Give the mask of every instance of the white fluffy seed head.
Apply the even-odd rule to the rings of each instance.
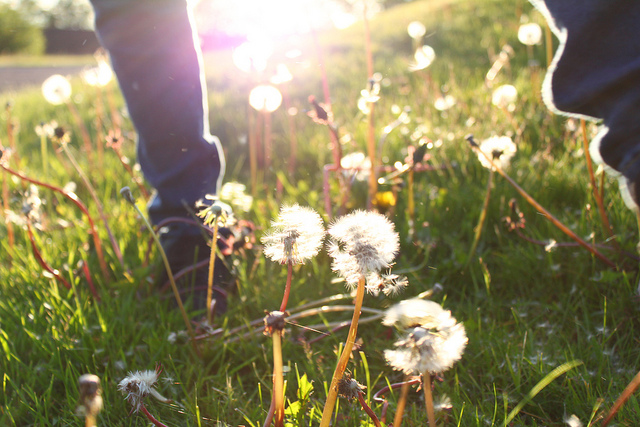
[[[264,245],[264,252],[266,256],[275,262],[284,263],[300,264],[317,255],[322,245],[325,234],[323,221],[319,214],[313,209],[296,205],[282,207],[277,219],[272,222],[271,229],[261,240]]]
[[[158,372],[154,370],[148,370],[144,371],[140,371],[130,372],[128,376],[119,383],[118,388],[133,407],[135,411],[139,411],[145,398],[151,393],[158,380]]]
[[[328,230],[331,240],[328,246],[328,252],[333,258],[332,269],[345,279],[348,286],[355,286],[361,277],[366,277],[372,273],[378,273],[383,269],[390,267],[399,249],[399,239],[393,225],[385,216],[378,213],[358,210],[337,219]]]

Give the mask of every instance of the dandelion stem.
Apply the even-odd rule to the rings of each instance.
[[[63,142],[60,145],[85,185],[95,204],[102,222],[103,222],[115,254],[121,266],[124,267],[124,260],[118,244],[108,224],[108,221],[104,212],[103,206],[87,176],[83,172],[75,157],[68,148],[67,144]]]
[[[640,372],[638,372],[622,393],[618,398],[602,423],[602,427],[606,427],[609,423],[615,416],[619,410],[637,390],[640,386]]]
[[[41,152],[42,168],[43,174],[46,178],[48,175],[48,163],[49,165],[48,156],[48,142],[46,134],[45,135],[44,131],[40,137]]]
[[[27,220],[27,229],[29,238],[32,248],[34,255],[40,266],[56,278],[60,282],[64,285],[66,289],[71,289],[71,284],[59,274],[59,271],[49,266],[44,260],[36,244],[35,239],[30,222]]]
[[[415,231],[415,211],[414,188],[414,166],[413,162],[410,168],[409,168],[407,180],[408,186],[407,185],[408,193],[408,198],[407,207],[409,218],[409,234],[412,239]]]
[[[282,347],[281,338],[281,332],[278,329],[271,334],[273,343],[274,371],[274,388],[273,390],[275,406],[275,427],[284,427],[284,392],[283,369]]]
[[[80,131],[89,164],[92,165],[92,152],[91,139],[88,130],[77,109],[74,103],[70,99],[66,104],[74,119]]]
[[[377,160],[375,138],[375,118],[374,114],[375,108],[375,103],[369,103],[367,146],[368,153],[371,164],[371,170],[369,176],[369,184],[368,207],[370,210],[377,192],[378,184],[376,170],[377,172]],[[368,78],[373,79],[373,57],[371,43],[371,36],[369,22],[367,18],[367,9],[365,4],[363,15],[365,38],[365,45],[367,68]]]
[[[149,420],[153,424],[158,427],[167,427],[166,425],[158,420],[150,413],[149,412],[144,404],[141,404],[141,405],[140,409],[143,413]]]
[[[360,392],[357,392],[357,398],[363,409],[371,419],[376,427],[381,427],[380,421],[376,415],[367,403],[365,399],[364,398],[364,393]]]
[[[410,381],[406,381],[402,384],[401,391],[393,424],[393,427],[400,427],[402,423],[402,420],[411,383]]]
[[[589,251],[595,256],[604,262],[609,266],[615,269],[617,268],[616,264],[614,263],[598,251],[591,245],[587,243],[556,218],[547,210],[534,199],[522,188],[505,172],[498,166],[497,166],[489,156],[481,150],[480,151],[477,144],[474,140],[472,135],[467,138],[473,150],[486,158],[489,163],[495,168],[497,172],[513,186],[519,194],[539,212],[546,217],[558,228],[568,236],[577,242],[581,246]]]
[[[285,289],[281,305],[279,311],[284,312],[286,311],[286,308],[288,301],[290,293],[292,279],[293,267],[293,263],[290,261],[288,261],[287,277]]]
[[[5,213],[9,210],[9,191],[7,175],[3,171],[2,197],[3,199],[3,209]],[[14,234],[13,223],[9,221],[5,221],[7,231],[9,247],[12,253],[14,247],[15,239]]]
[[[590,155],[588,138],[586,124],[585,120],[581,118],[580,122],[583,139],[583,149],[587,166],[592,192],[595,199],[605,232],[612,241],[614,246],[619,249],[618,244],[616,240],[605,210],[602,193],[598,188],[593,169],[593,163]],[[601,188],[602,192],[603,188]]]
[[[199,357],[201,357],[199,349],[195,340],[195,334],[193,330],[189,319],[184,308],[181,297],[176,284],[174,278],[168,259],[159,239],[148,219],[134,202],[132,204],[137,213],[139,214],[152,236],[162,258],[173,292],[184,322],[190,337],[194,350]]]
[[[485,197],[483,204],[483,206],[478,222],[474,231],[474,239],[467,258],[464,268],[465,268],[470,264],[471,260],[475,253],[482,233],[487,214],[493,182],[494,170],[492,167],[490,170]]]
[[[335,369],[323,411],[320,427],[328,427],[330,422],[337,398],[338,394],[338,382],[342,377],[351,355],[357,333],[359,318],[365,291],[365,277],[361,276],[358,283],[353,315],[346,342]]]
[[[215,266],[217,245],[218,231],[219,223],[217,217],[214,222],[213,237],[212,236],[210,255],[208,276],[207,297],[207,316],[208,324],[212,326],[213,318],[214,313],[211,306],[213,294],[213,287]]]
[[[433,400],[431,386],[431,378],[430,373],[426,372],[423,375],[423,386],[425,402],[427,412],[428,422],[430,427],[436,427],[435,417],[435,413],[433,405]]]
[[[31,183],[35,185],[44,187],[55,192],[58,192],[71,201],[86,215],[90,228],[90,232],[93,238],[94,244],[98,257],[104,278],[107,278],[109,274],[102,250],[102,246],[93,219],[89,213],[87,208],[74,193],[70,193],[60,188],[53,185],[30,178],[21,173],[10,168],[0,163],[0,167],[5,171],[19,178],[24,181]]]

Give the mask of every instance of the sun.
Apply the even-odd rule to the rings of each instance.
[[[267,40],[274,43],[291,36],[308,33],[312,28],[319,29],[333,26],[335,17],[344,16],[345,12],[337,2],[330,0],[238,0],[231,2],[227,0],[201,0],[197,6],[195,15],[200,31],[215,30],[231,35],[240,35],[253,40]]]

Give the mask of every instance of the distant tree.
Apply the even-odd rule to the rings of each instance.
[[[9,5],[0,3],[0,54],[20,53],[39,54],[44,53],[45,44],[45,40],[41,29],[28,21],[22,13],[10,7]]]
[[[49,10],[45,11],[46,19],[46,26],[50,28],[67,29],[92,29],[92,23],[93,11],[88,0],[59,0]]]

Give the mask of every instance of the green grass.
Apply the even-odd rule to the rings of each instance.
[[[463,137],[472,132],[479,141],[493,135],[512,134],[519,148],[508,172],[530,194],[581,237],[608,245],[589,185],[579,132],[567,130],[565,118],[552,115],[540,101],[527,64],[526,50],[516,39],[520,11],[540,23],[542,18],[525,3],[500,0],[421,1],[395,8],[371,21],[376,70],[389,80],[376,107],[376,131],[394,120],[391,105],[411,106],[408,135],[398,130],[390,134],[381,153],[387,165],[403,159],[415,128],[442,145],[429,152],[438,171],[416,174],[417,233],[413,242],[408,239],[407,192],[402,188],[392,217],[403,243],[394,269],[406,273],[411,284],[399,298],[365,296],[366,307],[383,308],[440,284],[443,290],[432,297],[464,323],[470,340],[462,361],[435,381],[434,397],[449,396],[452,403],[445,425],[458,426],[502,425],[511,411],[555,368],[576,360],[583,362],[537,391],[512,420],[513,426],[562,426],[564,416],[575,414],[586,424],[595,409],[604,414],[636,373],[640,357],[637,344],[637,262],[612,250],[601,250],[621,267],[613,270],[579,247],[561,247],[549,252],[507,230],[503,220],[509,213],[509,201],[514,197],[527,222],[523,234],[538,241],[570,242],[566,236],[528,205],[505,180],[496,175],[484,231],[470,267],[463,269],[481,209],[489,173],[480,164]],[[67,201],[41,188],[40,196],[46,203],[37,239],[44,258],[74,285],[69,291],[42,273],[32,253],[26,232],[15,226],[16,246],[10,251],[4,221],[0,228],[0,425],[84,425],[74,413],[78,398],[77,378],[86,371],[101,377],[105,407],[98,419],[99,425],[120,426],[148,425],[141,415],[133,415],[116,386],[129,370],[151,369],[160,362],[165,370],[158,390],[178,403],[169,405],[148,399],[148,409],[167,425],[262,425],[271,398],[271,341],[263,335],[206,341],[200,360],[187,342],[170,343],[169,335],[185,328],[169,294],[160,295],[147,279],[153,268],[144,264],[149,238],[136,214],[117,193],[125,184],[135,188],[112,151],[106,152],[104,169],[89,172],[109,215],[109,223],[125,255],[125,268],[120,268],[101,223],[97,224],[112,275],[101,278],[96,252],[88,244],[86,219]],[[284,202],[311,206],[325,216],[322,192],[322,166],[331,160],[327,130],[306,118],[309,94],[322,99],[321,81],[312,40],[299,41],[304,56],[288,64],[295,78],[286,88],[297,110],[298,168],[292,175],[287,172],[289,125],[283,107],[273,115],[274,169],[266,174],[248,218],[256,223],[259,238]],[[311,344],[302,344],[320,335],[302,326],[339,318],[330,314],[289,325],[284,344],[287,398],[292,404],[291,425],[317,425],[345,329]],[[340,134],[353,136],[343,147],[345,153],[365,150],[366,120],[355,104],[367,80],[363,28],[361,24],[347,30],[319,34]],[[260,76],[239,74],[230,61],[229,51],[206,55],[213,132],[221,137],[228,162],[227,179],[249,183],[248,148],[239,142],[247,133],[247,96]],[[17,167],[27,175],[57,185],[78,182],[78,195],[97,218],[97,211],[75,173],[66,171],[51,149],[50,175],[42,176],[39,140],[32,129],[39,123],[54,119],[73,130],[72,144],[87,169],[74,121],[64,108],[47,105],[37,89],[0,97],[0,102],[12,101],[11,117],[19,123]],[[287,270],[263,258],[258,247],[234,256],[240,286],[219,326],[231,330],[278,308]],[[370,395],[403,377],[385,365],[382,352],[393,345],[395,334],[375,321],[359,328],[359,348],[348,367]],[[295,271],[289,309],[346,290],[330,270],[330,258],[324,253]],[[512,120],[491,105],[491,92],[482,83],[492,57],[507,42],[516,50],[510,67],[500,73],[495,84],[515,84],[520,94]],[[605,205],[621,249],[634,254],[638,236],[634,215],[622,204],[614,180],[605,179]],[[409,73],[406,68],[411,59],[411,42],[405,32],[408,22],[418,19],[428,27],[425,42],[435,48],[438,57],[426,73]],[[75,100],[94,136],[95,92],[74,82]],[[339,400],[340,426],[372,425],[357,406]],[[426,414],[420,393],[411,392],[405,425],[426,425]],[[617,415],[616,426],[640,425],[639,401],[633,396]],[[10,189],[10,208],[19,213],[26,187],[5,175]],[[433,109],[437,87],[456,97],[457,104],[445,113]],[[83,259],[90,266],[101,300],[95,301],[77,264]],[[364,208],[365,187],[356,181],[348,207]],[[133,159],[132,128],[125,122],[125,152]],[[389,421],[394,415],[398,391],[389,394]],[[275,171],[282,171],[283,193],[275,192]],[[535,47],[536,59],[545,64],[543,46]],[[7,146],[6,125],[1,126],[0,139]],[[380,415],[382,405],[372,401],[373,410]]]

